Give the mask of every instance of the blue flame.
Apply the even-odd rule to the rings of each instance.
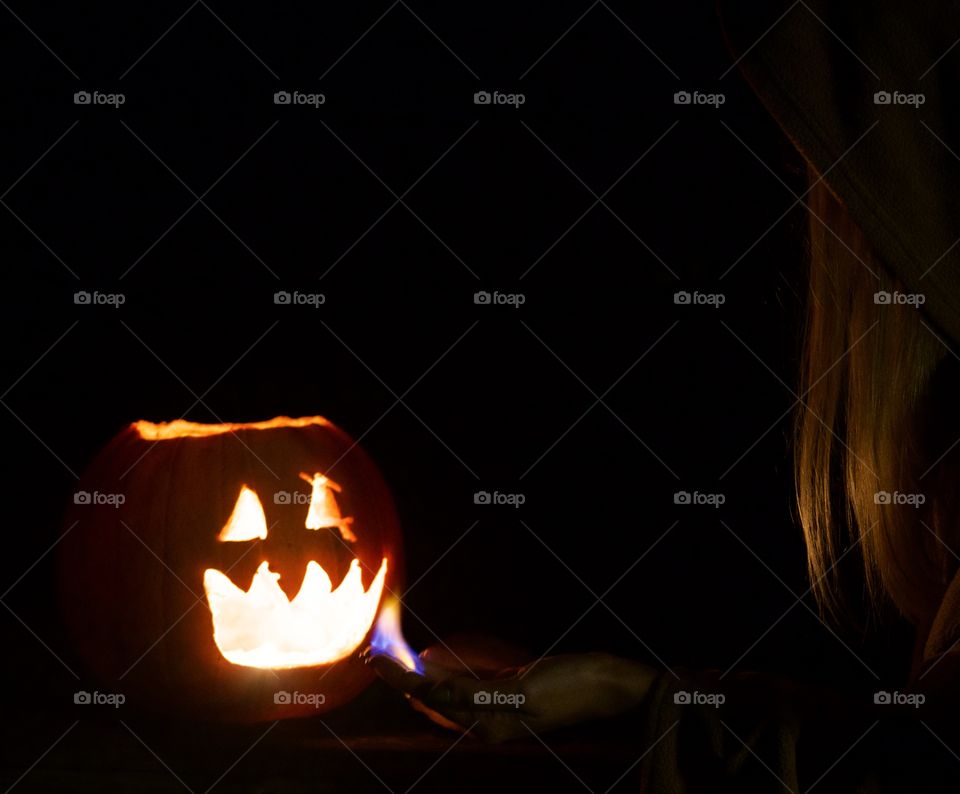
[[[401,631],[400,610],[399,601],[396,596],[388,595],[385,599],[371,639],[371,649],[374,654],[382,654],[390,657],[398,662],[408,670],[423,675],[424,669],[421,661],[416,653],[406,642]]]

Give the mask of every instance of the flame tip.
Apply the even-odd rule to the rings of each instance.
[[[422,662],[417,654],[407,643],[402,634],[400,614],[400,599],[394,593],[390,592],[384,597],[384,601],[371,638],[370,648],[372,653],[381,653],[394,659],[408,670],[423,674],[424,670]]]

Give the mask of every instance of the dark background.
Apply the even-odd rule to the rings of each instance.
[[[805,246],[801,163],[735,71],[711,2],[652,8],[623,3],[490,4],[238,5],[212,1],[158,6],[14,2],[0,12],[0,66],[6,76],[0,174],[3,298],[5,455],[8,487],[2,621],[8,669],[5,783],[15,782],[77,718],[82,720],[20,783],[21,788],[94,784],[122,769],[145,788],[179,787],[158,756],[192,787],[257,785],[286,769],[269,791],[317,777],[295,748],[326,740],[322,764],[355,789],[378,783],[324,730],[331,725],[393,786],[407,788],[447,749],[453,737],[431,728],[382,687],[327,720],[284,725],[219,782],[216,777],[262,732],[218,729],[201,734],[227,761],[207,766],[190,727],[125,713],[126,734],[113,714],[78,712],[70,699],[82,669],[60,627],[54,594],[54,545],[78,476],[99,448],[131,420],[244,421],[320,413],[361,439],[394,491],[404,529],[409,581],[406,634],[418,650],[460,629],[483,630],[542,652],[604,650],[672,666],[756,669],[877,688],[861,657],[881,678],[901,671],[890,637],[833,636],[805,606],[790,606],[806,591],[802,539],[793,516],[789,448]],[[525,749],[489,750],[465,741],[419,785],[490,767],[484,754],[528,753],[540,779],[578,784],[533,738]],[[588,730],[557,741],[561,756],[584,777],[604,758],[602,732]],[[420,735],[408,754],[362,748],[362,736]],[[590,785],[610,785],[643,749],[624,741],[621,755]],[[79,90],[124,93],[121,109],[74,105]],[[278,90],[324,93],[320,109],[274,105]],[[678,490],[724,493],[722,508],[674,505]],[[523,493],[520,509],[473,504],[477,490]],[[679,90],[725,94],[721,108],[674,105]],[[525,94],[523,107],[474,105],[479,90]],[[123,307],[74,305],[78,290],[124,294]],[[324,294],[323,307],[274,305],[278,290]],[[674,305],[678,290],[724,294],[723,307]],[[523,307],[474,305],[478,290],[523,294]]]

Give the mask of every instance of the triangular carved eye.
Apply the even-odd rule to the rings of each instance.
[[[345,541],[356,542],[356,536],[350,528],[353,517],[343,517],[333,492],[341,493],[342,489],[339,485],[321,473],[308,474],[300,472],[300,478],[312,485],[310,505],[305,522],[306,529],[337,528]]]
[[[243,485],[230,517],[218,536],[219,541],[247,541],[257,539],[265,539],[267,535],[267,527],[265,515],[262,505],[255,491]]]

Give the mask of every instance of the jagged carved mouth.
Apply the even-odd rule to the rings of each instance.
[[[359,561],[354,558],[341,584],[333,590],[328,575],[316,561],[308,562],[302,585],[292,601],[278,585],[279,574],[270,571],[268,562],[260,563],[247,592],[236,586],[227,575],[216,569],[207,569],[204,573],[204,587],[213,619],[213,639],[224,658],[237,665],[260,668],[289,668],[329,664],[347,656],[356,650],[372,627],[383,590],[387,567],[385,558],[369,587],[364,591]]]

